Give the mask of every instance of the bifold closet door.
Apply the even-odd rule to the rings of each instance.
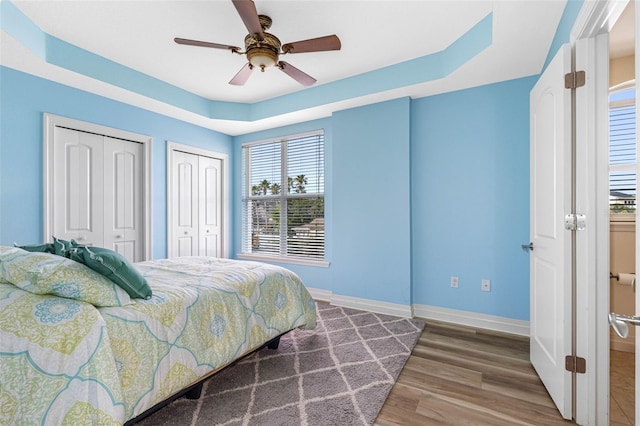
[[[103,185],[103,136],[64,128],[56,126],[54,138],[54,163],[56,167],[52,170],[53,212],[53,236],[62,239],[69,240],[73,239],[83,244],[92,245],[98,245],[102,244],[104,236],[103,212],[104,208]]]
[[[217,257],[222,256],[221,236],[222,192],[222,160],[203,156],[198,156],[199,192],[199,255]]]
[[[104,246],[116,251],[131,261],[141,261],[143,257],[142,206],[143,154],[143,144],[109,137],[104,137],[104,197],[105,201],[104,216]]]
[[[222,255],[222,177],[222,160],[214,158],[175,150],[171,154],[172,167],[171,186],[171,243],[169,249],[169,256],[207,256],[218,257]]]
[[[143,210],[142,206],[143,188],[143,145],[139,143],[61,127],[55,127],[53,161],[52,191],[53,195],[53,236],[67,240],[76,240],[79,244],[109,248],[118,252],[134,263],[143,260]]]
[[[172,155],[173,161],[171,184],[173,203],[172,227],[173,235],[173,249],[172,256],[191,256],[198,255],[199,238],[198,229],[198,219],[199,215],[198,206],[199,189],[198,184],[199,177],[198,170],[198,156],[174,150]]]

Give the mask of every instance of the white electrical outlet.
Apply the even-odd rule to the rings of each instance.
[[[481,290],[487,292],[491,291],[491,281],[487,279],[483,279],[481,283]]]
[[[459,278],[456,276],[451,276],[450,279],[450,286],[453,288],[458,288],[459,282]]]

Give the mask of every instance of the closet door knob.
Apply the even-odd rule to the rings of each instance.
[[[532,242],[528,243],[530,244],[525,244],[521,245],[522,249],[526,251],[532,251],[534,250],[534,246]]]

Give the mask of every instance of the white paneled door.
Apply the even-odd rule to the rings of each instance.
[[[221,257],[221,228],[222,206],[222,173],[221,160],[219,159],[202,156],[198,156],[199,184],[199,202],[198,206],[199,210],[199,254],[204,256]]]
[[[171,226],[173,227],[173,238],[170,256],[192,256],[198,254],[198,175],[198,156],[174,150],[173,157],[173,174],[171,178],[171,190],[173,194],[173,218]]]
[[[571,91],[564,88],[564,75],[571,70],[571,46],[565,45],[557,53],[530,93],[531,132],[530,173],[530,201],[531,215],[530,235],[532,246],[530,254],[530,357],[533,365],[563,417],[567,419],[572,419],[572,376],[565,368],[565,356],[571,354],[571,233],[564,229],[564,215],[571,211],[571,193],[570,162],[571,156],[570,97]]]
[[[61,127],[55,127],[53,143],[53,164],[51,182],[53,217],[53,225],[52,234],[58,238],[69,240],[73,239],[82,244],[109,248],[115,250],[133,262],[143,260],[144,253],[143,232],[143,145],[139,143]]]
[[[142,168],[143,148],[142,144],[108,137],[104,138],[104,199],[106,204],[104,210],[104,246],[114,250],[131,260],[142,260],[143,253],[142,210]]]
[[[104,164],[102,160],[103,142],[103,136],[60,127],[56,127],[53,144],[53,163],[56,167],[53,171],[52,191],[53,195],[53,236],[67,240],[74,239],[83,244],[102,245],[104,233],[104,218],[102,213],[104,209],[103,184],[103,170]]]
[[[222,161],[216,158],[184,152],[177,150],[170,151],[171,175],[169,193],[170,193],[171,227],[169,249],[169,256],[203,256],[222,257],[222,206],[223,202],[222,193]]]

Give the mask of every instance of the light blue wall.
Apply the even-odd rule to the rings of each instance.
[[[529,93],[538,77],[531,77],[415,100],[412,104],[411,167],[413,303],[422,304],[525,320],[529,320],[529,255],[519,247],[529,240]],[[491,279],[491,292],[481,292],[481,279]],[[459,289],[450,288],[450,276],[459,276]]]
[[[333,226],[334,246],[332,264],[334,282],[339,283],[339,294],[406,305],[411,305],[411,257],[409,144],[410,140],[410,98],[402,98],[395,100],[334,113],[333,122],[333,213],[334,219]]]
[[[411,101],[407,98],[337,112],[330,118],[234,138],[235,194],[239,194],[241,143],[324,128],[326,133],[327,182],[326,187],[327,260],[331,262],[330,268],[322,268],[283,264],[299,274],[308,286],[331,291],[335,294],[406,305],[414,304],[429,305],[525,320],[529,319],[529,255],[519,247],[529,239],[529,93],[538,77],[530,77]],[[240,214],[234,213],[236,250],[240,248]],[[491,279],[492,292],[480,292],[481,279]],[[452,290],[448,282],[451,275],[460,277],[460,287]]]
[[[326,224],[328,268],[284,264],[302,277],[308,286],[328,290],[341,295],[407,305],[414,303],[527,320],[529,316],[529,279],[528,256],[519,247],[528,240],[529,218],[529,109],[529,91],[538,77],[525,78],[411,101],[406,98],[339,112],[328,118],[233,138],[216,132],[6,68],[0,69],[0,244],[39,242],[42,238],[42,112],[46,112],[153,136],[153,257],[166,256],[166,139],[229,154],[231,162],[232,255],[240,249],[240,147],[243,142],[325,128],[326,148]],[[567,37],[583,1],[569,0],[549,53],[550,59]],[[492,292],[480,292],[480,279],[492,279]],[[449,288],[449,276],[460,276],[460,289]]]
[[[241,147],[243,143],[320,129],[325,130],[325,186],[326,260],[330,262],[329,268],[281,264],[297,273],[308,286],[325,290],[341,295],[407,305],[411,304],[410,255],[410,185],[409,164],[410,100],[406,98],[338,112],[330,118],[241,136],[234,139],[234,159],[235,173],[234,191],[236,208],[240,206],[241,180]],[[241,213],[237,208],[234,213],[235,225],[235,250],[241,249]]]
[[[325,128],[327,168],[326,172],[327,258],[332,264],[329,268],[289,265],[311,287],[329,290],[342,295],[407,305],[417,303],[523,319],[528,319],[528,256],[518,248],[528,237],[528,94],[535,77],[410,101],[406,98],[338,112],[333,117],[234,138],[6,68],[1,68],[0,193],[0,244],[39,242],[42,237],[42,113],[46,112],[153,136],[153,221],[154,257],[166,256],[166,139],[230,154],[232,166],[233,254],[239,250],[240,147],[243,142]],[[456,274],[461,278],[460,288],[453,292],[448,286],[448,276]],[[492,293],[479,292],[481,278],[492,279]]]
[[[231,155],[232,137],[154,113],[4,67],[0,67],[0,185],[0,244],[7,245],[17,242],[25,244],[41,242],[43,237],[43,178],[42,174],[43,140],[42,116],[45,112],[146,135],[152,136],[152,185],[153,257],[158,258],[166,257],[166,141],[170,140]]]

